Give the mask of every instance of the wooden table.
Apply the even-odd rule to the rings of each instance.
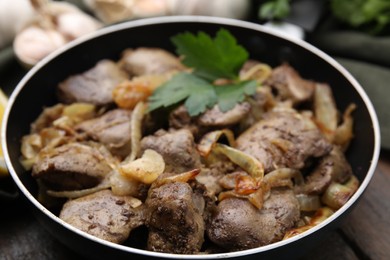
[[[327,239],[319,246],[307,254],[302,260],[317,259],[342,259],[346,260],[365,259],[370,259],[381,260],[390,259],[390,151],[382,151],[379,163],[372,181],[358,204],[353,210],[351,214],[346,217],[341,227],[331,233]],[[42,228],[27,209],[25,202],[20,199],[9,202],[0,202],[1,207],[0,220],[0,259],[37,259],[44,260],[54,259],[58,260],[65,259],[82,259],[82,257],[63,245]]]

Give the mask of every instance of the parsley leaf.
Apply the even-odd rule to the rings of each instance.
[[[217,36],[213,39],[208,35],[201,31],[196,35],[188,32],[172,37],[172,41],[176,45],[178,54],[184,56],[183,63],[188,66],[194,69],[192,73],[180,72],[155,90],[149,98],[149,112],[162,107],[168,107],[183,101],[190,116],[196,116],[217,104],[223,113],[233,108],[238,103],[243,101],[246,95],[254,95],[257,85],[256,81],[239,81],[239,71],[249,55],[245,49],[239,45],[234,37],[226,29],[222,29],[217,32]],[[220,86],[214,86],[211,82],[219,78],[228,79],[233,83]]]
[[[263,3],[261,6],[258,14],[259,18],[269,20],[274,20],[286,18],[289,15],[290,11],[290,0],[273,0]]]
[[[245,95],[251,95],[255,94],[257,86],[257,81],[244,81],[236,84],[223,85],[215,87],[218,98],[218,105],[221,111],[224,112],[231,110],[236,104],[241,102],[245,100]]]
[[[178,73],[165,83],[156,89],[149,99],[149,112],[161,107],[168,107],[172,105],[185,100],[185,105],[190,115],[191,116],[195,116],[216,104],[217,98],[215,91],[214,86],[202,79],[192,74],[186,73]]]
[[[390,24],[390,1],[386,0],[359,0],[339,1],[334,0],[330,1],[331,7],[332,12],[336,18],[347,23],[348,24],[353,27],[367,31],[374,34],[380,33],[386,30]]]
[[[220,29],[213,40],[210,36],[203,32],[200,32],[196,35],[188,32],[177,35],[171,38],[177,49],[177,54],[184,56],[183,63],[188,66],[195,69],[194,74],[211,81],[220,78],[237,79],[239,70],[250,55],[242,46],[238,45],[236,39],[225,29]]]

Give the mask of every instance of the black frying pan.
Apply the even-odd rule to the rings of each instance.
[[[5,125],[2,131],[2,140],[6,161],[13,179],[22,193],[30,202],[32,210],[45,228],[56,237],[71,248],[88,257],[117,259],[124,258],[146,259],[151,257],[166,258],[205,259],[232,258],[248,259],[263,258],[290,259],[301,255],[324,237],[329,230],[334,228],[356,203],[368,184],[374,172],[379,155],[380,141],[378,121],[372,105],[362,88],[350,74],[334,60],[319,50],[303,41],[290,39],[286,36],[272,32],[259,25],[241,21],[219,18],[190,16],[192,17],[169,17],[145,19],[112,26],[104,29],[94,34],[75,41],[38,64],[19,83],[9,100],[4,120]],[[57,103],[55,92],[56,85],[70,75],[82,72],[92,67],[100,60],[106,58],[117,60],[124,49],[142,46],[163,48],[173,52],[174,50],[169,38],[178,33],[186,31],[196,32],[201,30],[212,35],[222,27],[228,29],[250,53],[251,57],[274,66],[287,62],[297,69],[304,78],[329,83],[333,90],[338,107],[342,111],[352,102],[358,106],[354,113],[355,119],[355,138],[348,151],[347,155],[354,172],[361,182],[361,186],[349,202],[324,222],[304,233],[283,241],[262,247],[238,252],[209,255],[177,255],[151,252],[118,245],[99,239],[80,231],[64,222],[42,206],[35,198],[37,190],[35,181],[31,178],[30,173],[25,171],[19,162],[21,137],[29,132],[30,123],[41,113],[43,108]]]

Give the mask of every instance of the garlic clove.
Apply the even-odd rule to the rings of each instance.
[[[179,0],[165,0],[168,7],[168,10],[171,15],[200,15],[211,16],[224,17],[238,19],[242,19],[247,18],[250,11],[251,5],[251,0],[239,0],[241,1],[233,0],[189,0],[185,1]]]
[[[77,38],[88,33],[95,31],[101,27],[101,25],[99,22],[85,14],[80,12],[67,12],[69,13],[64,13],[58,16],[56,20],[57,26],[57,30],[69,40],[72,40]]]
[[[116,23],[124,20],[134,18],[133,10],[134,0],[83,0],[84,4],[86,4],[89,9],[102,21],[106,24]]]
[[[31,67],[43,58],[58,48],[66,44],[66,40],[63,35],[56,31],[51,29],[43,29],[34,25],[26,28],[17,35],[14,40],[13,46],[16,57],[27,67]]]
[[[34,20],[30,22],[29,26],[18,32],[14,40],[14,51],[18,60],[26,67],[30,68],[43,58],[55,50],[64,45],[68,42],[83,35],[99,29],[102,25],[100,22],[82,11],[72,4],[64,2],[42,1],[37,1],[35,6],[37,13]]]
[[[133,8],[134,18],[142,18],[147,17],[160,16],[167,15],[168,13],[168,4],[166,1],[156,0],[139,0],[134,2]]]

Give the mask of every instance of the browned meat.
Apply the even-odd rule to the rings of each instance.
[[[208,194],[210,195],[208,196],[214,196],[220,193],[223,189],[220,183],[220,180],[229,173],[233,172],[235,170],[235,166],[229,161],[222,160],[214,163],[204,168],[202,168],[202,170],[196,177],[197,181],[205,186]]]
[[[198,124],[205,126],[220,127],[226,127],[231,126],[240,122],[249,112],[251,108],[250,104],[246,102],[238,104],[230,110],[226,112],[221,112],[217,104],[211,109],[208,110],[199,116],[198,121],[197,119]]]
[[[273,70],[271,76],[266,83],[277,89],[279,97],[283,99],[291,99],[295,103],[309,100],[313,96],[315,86],[314,82],[307,80],[303,79],[294,68],[287,64],[283,64]]]
[[[94,187],[98,184],[110,173],[112,169],[101,153],[94,147],[85,144],[77,143],[69,143],[53,149],[49,151],[41,152],[36,163],[34,165],[32,169],[32,176],[43,181],[49,189],[58,190],[76,190]]]
[[[113,89],[120,83],[128,78],[127,74],[118,67],[113,61],[107,60],[102,60],[94,67],[84,73],[72,76],[59,84],[58,89],[58,96],[60,101],[65,103],[82,102],[91,103],[97,105],[106,105],[113,102],[112,93]]]
[[[131,231],[135,228],[144,224],[144,220],[143,207],[132,208],[134,198],[127,196],[117,196],[112,193],[111,190],[103,190],[74,200],[70,200],[64,204],[59,216],[62,220],[83,231],[102,239],[116,243],[122,243],[128,238]]]
[[[342,183],[348,180],[348,179],[352,174],[352,169],[350,165],[346,159],[344,154],[338,146],[334,146],[334,147],[330,154],[321,159],[320,163],[311,174],[307,176],[306,184],[305,184],[303,192],[310,194],[319,194],[323,193],[332,181]]]
[[[198,117],[192,117],[188,114],[187,110],[184,105],[180,106],[172,111],[169,116],[169,126],[175,129],[180,129],[185,128],[191,131],[196,138],[200,137],[207,132],[211,130],[219,129],[229,127],[238,124],[248,115],[251,110],[251,106],[248,102],[244,102],[236,105],[233,109],[226,112],[221,112],[218,106],[216,105],[211,109],[207,110]]]
[[[261,211],[254,207],[249,201],[236,198],[229,198],[220,202],[210,224],[207,227],[207,233],[211,241],[220,246],[230,251],[235,251],[253,248],[269,244],[282,239],[286,231],[294,226],[300,217],[299,204],[292,190],[272,190],[270,197],[265,202]]]
[[[162,49],[156,48],[138,48],[136,49],[129,49],[125,50],[122,58],[119,62],[121,68],[122,68],[132,76],[136,76],[148,74],[159,74],[175,70],[183,70],[184,68],[180,61],[177,57],[166,51]]]
[[[81,131],[87,133],[90,138],[103,144],[110,150],[113,155],[116,155],[122,158],[126,157],[131,151],[131,128],[130,124],[131,116],[131,111],[122,109],[115,109],[107,112],[100,117],[83,122],[76,127],[76,130]]]
[[[307,159],[313,157],[320,157],[330,152],[332,148],[332,146],[321,133],[313,122],[308,118],[299,114],[293,110],[283,110],[279,111],[273,111],[264,115],[264,119],[260,121],[247,130],[237,138],[237,148],[257,158],[264,166],[266,173],[277,168],[284,167],[299,169],[303,168]]]
[[[205,202],[201,196],[194,192],[189,184],[176,182],[166,184],[157,188],[152,189],[145,203],[147,210],[147,226],[149,227],[148,250],[160,252],[183,254],[194,254],[200,251],[204,238],[204,232],[205,226],[202,214],[203,214]]]
[[[151,149],[161,154],[164,159],[166,165],[165,168],[165,172],[180,173],[199,168],[201,167],[200,161],[200,157],[196,149],[193,136],[189,130],[185,129],[179,130],[172,130],[168,132],[164,130],[159,130],[153,135],[148,136],[144,137],[141,141],[141,153],[147,149]]]
[[[191,117],[188,112],[185,106],[183,105],[182,105],[172,111],[169,115],[169,125],[171,128],[178,129],[183,129],[183,128],[187,129],[195,136],[197,136],[200,132],[204,132],[200,129],[202,127],[197,124],[196,125],[196,121],[195,117]]]

